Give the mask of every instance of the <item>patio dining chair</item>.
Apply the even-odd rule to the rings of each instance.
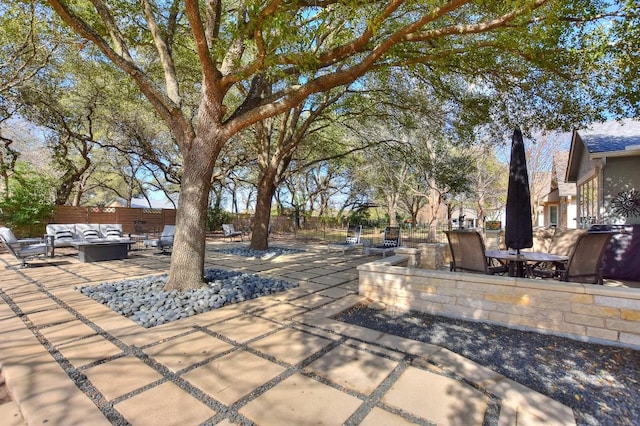
[[[17,259],[20,260],[20,268],[23,268],[27,266],[27,260],[40,256],[46,257],[49,252],[49,239],[37,238],[17,239],[9,228],[5,227],[0,227],[0,239],[5,248]]]
[[[223,232],[225,238],[229,238],[230,243],[235,237],[240,237],[240,241],[243,241],[243,233],[244,232],[235,230],[235,226],[232,224],[222,224],[222,228]]]
[[[444,231],[448,240],[451,252],[450,271],[462,271],[477,272],[491,275],[504,273],[508,272],[508,265],[491,265],[485,254],[485,245],[482,237],[477,231],[473,231],[451,230],[453,231]]]
[[[347,228],[345,240],[344,242],[337,242],[329,243],[327,249],[329,251],[333,249],[341,250],[343,255],[346,250],[354,249],[362,246],[361,239],[362,225],[355,225],[349,224]]]
[[[156,247],[160,249],[162,254],[166,253],[167,249],[172,248],[174,240],[175,229],[175,225],[164,225],[163,231],[158,239],[152,239],[144,240],[143,244],[145,248],[150,247]]]
[[[566,264],[542,265],[532,268],[533,277],[551,278],[555,278],[561,281],[598,284],[603,284],[602,269],[602,259],[606,248],[613,234],[612,232],[589,232],[579,236],[569,255],[569,259]]]
[[[365,247],[365,253],[367,256],[373,253],[382,253],[384,259],[387,253],[395,252],[395,248],[400,247],[401,241],[401,231],[400,227],[387,227],[384,231],[383,239],[381,244],[375,246]]]

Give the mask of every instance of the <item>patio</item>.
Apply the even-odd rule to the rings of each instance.
[[[358,266],[374,260],[358,254],[327,254],[325,245],[305,245],[305,252],[263,260],[243,258],[214,250],[223,243],[209,242],[206,267],[227,268],[298,282],[300,286],[285,292],[229,306],[148,329],[138,325],[74,290],[75,286],[167,272],[170,257],[155,255],[153,250],[134,250],[128,259],[85,264],[79,263],[75,254],[35,261],[26,269],[6,269],[0,280],[2,303],[0,307],[0,347],[2,371],[15,402],[0,405],[1,417],[22,425],[21,415],[28,424],[195,424],[234,423],[272,425],[287,423],[360,424],[436,423],[447,424],[517,423],[543,421],[559,424],[574,424],[575,420],[569,408],[443,348],[335,321],[330,317],[358,303]],[[15,259],[2,253],[0,261],[3,266],[15,264]]]

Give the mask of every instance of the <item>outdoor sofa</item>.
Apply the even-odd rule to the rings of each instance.
[[[73,247],[73,243],[88,241],[95,239],[122,240],[129,240],[128,235],[123,235],[122,224],[94,224],[78,223],[76,224],[48,224],[46,227],[46,233],[45,237],[49,239],[52,248],[51,255],[53,257],[55,248],[68,247]]]

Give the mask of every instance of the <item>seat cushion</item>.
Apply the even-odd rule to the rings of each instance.
[[[18,255],[22,257],[28,256],[32,256],[42,254],[47,254],[47,247],[46,243],[37,243],[39,244],[34,244],[21,247],[17,252]]]

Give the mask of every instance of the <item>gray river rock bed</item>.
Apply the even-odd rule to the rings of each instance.
[[[80,292],[141,325],[148,328],[202,313],[228,305],[284,291],[298,286],[298,284],[276,279],[261,277],[257,275],[216,269],[206,269],[204,276],[206,285],[200,288],[183,291],[170,291],[164,290],[167,278],[167,274],[114,282],[107,282],[94,286],[75,287]]]
[[[231,254],[248,258],[252,258],[266,260],[282,255],[303,253],[305,250],[290,248],[272,247],[265,251],[257,250],[253,250],[247,247],[235,247],[233,248],[225,248],[212,250],[220,253]]]

